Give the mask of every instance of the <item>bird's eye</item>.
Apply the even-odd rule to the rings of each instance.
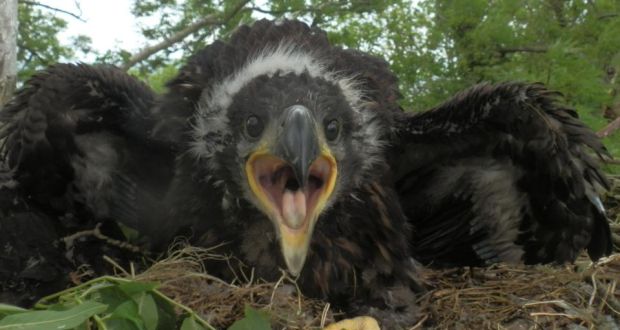
[[[247,133],[250,137],[256,138],[257,137],[263,132],[264,126],[262,120],[258,117],[254,115],[250,115],[246,120],[245,128]]]
[[[325,136],[329,141],[333,141],[334,140],[338,137],[340,129],[340,125],[338,121],[339,120],[333,119],[326,123],[325,128]]]

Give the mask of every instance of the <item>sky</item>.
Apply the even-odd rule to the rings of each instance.
[[[79,8],[75,0],[45,0],[39,2],[44,4],[80,15],[85,22],[80,21],[70,16],[58,13],[57,14],[68,22],[68,26],[66,30],[61,33],[59,37],[63,43],[69,43],[69,39],[73,36],[80,34],[88,36],[92,39],[92,47],[101,52],[112,49],[118,46],[130,51],[135,51],[144,46],[144,40],[139,32],[138,22],[134,16],[130,13],[132,1],[128,0],[79,0]]]
[[[153,25],[158,21],[158,17],[142,18],[138,19],[130,13],[133,0],[38,0],[39,3],[76,14],[81,17],[82,21],[63,13],[47,11],[66,20],[68,24],[67,29],[59,34],[60,41],[64,44],[71,44],[71,38],[81,34],[92,38],[91,47],[100,53],[117,48],[121,48],[131,53],[135,53],[148,44],[140,32],[139,23]],[[79,57],[83,55],[78,52],[73,60],[89,62],[95,60],[95,56]],[[258,19],[269,16],[259,13],[252,14]],[[264,5],[264,0],[255,2],[260,6]]]

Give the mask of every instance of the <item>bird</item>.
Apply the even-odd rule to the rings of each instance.
[[[58,227],[67,218],[106,222],[134,230],[151,250],[163,249],[180,234],[199,246],[214,246],[254,269],[256,277],[277,281],[283,271],[294,277],[305,295],[327,299],[337,305],[399,310],[413,304],[415,294],[424,288],[418,273],[419,267],[477,266],[503,262],[534,264],[572,262],[585,249],[593,260],[611,253],[610,229],[599,194],[610,187],[598,161],[610,156],[596,134],[581,121],[574,110],[562,104],[561,95],[537,83],[510,82],[474,85],[434,108],[421,112],[403,111],[398,79],[384,59],[362,51],[331,45],[325,31],[296,20],[262,20],[238,27],[228,39],[215,41],[193,55],[166,86],[168,91],[158,95],[141,81],[110,65],[57,64],[32,77],[0,113],[3,162],[15,187],[4,192],[21,198]],[[226,267],[210,268],[223,277],[230,276]]]

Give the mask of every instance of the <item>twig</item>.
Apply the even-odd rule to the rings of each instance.
[[[529,314],[531,315],[529,316],[562,316],[566,317],[570,319],[580,319],[582,318],[576,315],[573,315],[565,313],[561,313],[543,312],[534,312]]]
[[[615,281],[610,284],[611,285],[606,285],[602,283],[601,284],[602,287],[598,289],[601,294],[605,293],[605,298],[602,302],[601,306],[605,305],[612,310],[616,314],[620,315],[620,302],[614,297],[614,293],[616,289],[617,282]]]
[[[114,239],[103,234],[100,230],[102,223],[97,223],[94,229],[80,231],[65,237],[61,239],[69,249],[74,243],[74,241],[80,238],[85,237],[91,236],[104,241],[107,244],[130,251],[136,253],[141,253],[147,255],[150,253],[137,246],[129,243]]]
[[[428,318],[428,314],[425,314],[414,326],[409,329],[410,330],[412,330],[421,329],[424,323]]]
[[[597,281],[595,277],[597,270],[595,270],[591,275],[591,279],[593,287],[592,293],[588,303],[588,307],[591,307],[593,303],[596,296],[597,290]]]
[[[278,288],[287,277],[285,271],[282,271],[282,275],[275,284],[270,298],[270,302],[268,306],[270,309],[273,305],[273,300],[274,302],[276,292]]]
[[[221,13],[210,15],[191,24],[190,25],[159,43],[146,47],[137,53],[131,56],[130,59],[121,67],[125,71],[156,53],[169,47],[183,40],[190,35],[196,32],[206,26],[222,25],[232,19],[235,15],[239,13],[250,0],[243,0],[236,6],[221,18],[220,19]]]
[[[81,13],[80,15],[58,8],[54,7],[34,1],[25,0],[21,0],[20,2],[27,5],[42,7],[43,8],[68,15],[82,22],[87,22],[81,17]]]
[[[131,277],[131,274],[128,272],[122,267],[114,260],[106,255],[104,255],[103,258],[106,262],[110,263],[114,268],[120,270],[125,276],[130,277]]]
[[[600,138],[604,138],[610,135],[617,130],[620,129],[620,117],[619,117],[615,119],[605,127],[597,132],[597,134]]]
[[[612,233],[612,242],[616,245],[620,246],[620,235],[616,234],[617,233]]]
[[[330,303],[326,303],[321,314],[320,327],[321,329],[325,327],[325,325],[327,317],[330,307]]]

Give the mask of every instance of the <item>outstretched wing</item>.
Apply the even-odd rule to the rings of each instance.
[[[457,265],[477,265],[501,261],[534,263],[573,261],[584,247],[594,260],[611,252],[610,229],[598,194],[609,186],[594,157],[607,157],[607,152],[595,134],[578,119],[576,112],[557,103],[558,95],[539,84],[506,83],[498,85],[481,84],[461,93],[439,107],[420,114],[403,114],[397,124],[398,135],[392,166],[401,202],[414,227],[412,242],[416,259],[426,263]]]
[[[25,197],[28,204],[48,214],[80,222],[89,216],[101,219],[115,219],[135,228],[145,224],[136,205],[145,210],[156,203],[157,197],[140,192],[145,191],[156,193],[171,171],[172,157],[166,146],[149,138],[150,131],[154,121],[149,111],[155,101],[155,95],[147,86],[115,67],[102,65],[98,66],[60,64],[51,67],[31,78],[0,114],[0,140],[4,140],[0,150],[3,161],[11,172],[18,186],[17,191]],[[136,187],[142,187],[139,193]]]

